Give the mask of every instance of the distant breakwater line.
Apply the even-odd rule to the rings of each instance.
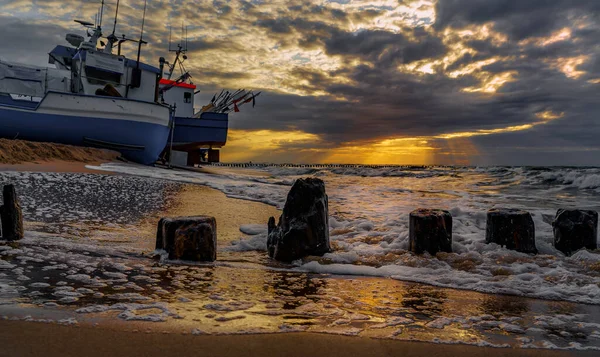
[[[269,167],[300,168],[361,168],[384,169],[400,168],[409,169],[427,169],[433,167],[441,167],[439,168],[447,167],[449,168],[454,166],[435,165],[431,166],[425,165],[379,165],[375,164],[371,165],[365,164],[307,164],[279,163],[208,163],[209,166],[224,167],[258,168]]]

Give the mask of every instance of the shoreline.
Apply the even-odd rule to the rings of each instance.
[[[204,344],[242,344],[257,345],[256,349],[249,351],[243,349],[226,352],[216,349],[214,355],[271,354],[284,350],[286,355],[290,355],[287,348],[314,354],[325,351],[325,347],[337,343],[338,338],[352,340],[358,345],[343,352],[364,355],[406,354],[406,350],[414,350],[416,355],[430,354],[461,355],[489,355],[493,351],[502,351],[499,355],[525,355],[538,356],[540,352],[547,356],[550,350],[539,346],[531,350],[517,347],[505,348],[495,348],[476,346],[467,344],[439,343],[434,339],[447,340],[444,332],[433,330],[430,341],[416,342],[370,335],[366,333],[359,336],[339,336],[331,333],[338,327],[334,318],[320,326],[324,329],[299,333],[282,330],[265,334],[243,335],[249,326],[255,333],[263,326],[276,327],[286,325],[292,321],[288,319],[290,312],[289,307],[277,318],[269,318],[254,314],[252,310],[226,313],[208,311],[202,305],[226,303],[216,302],[206,292],[198,293],[187,290],[186,286],[198,286],[204,284],[220,291],[223,296],[216,295],[219,299],[224,296],[236,303],[241,298],[258,305],[267,301],[282,302],[292,300],[292,304],[308,302],[303,296],[308,296],[312,299],[319,294],[322,303],[329,297],[348,297],[361,303],[360,307],[365,307],[365,301],[373,306],[368,315],[376,319],[381,318],[376,311],[381,307],[386,307],[384,302],[375,303],[377,299],[384,298],[376,290],[387,292],[396,300],[397,308],[407,308],[402,301],[418,301],[425,298],[425,311],[435,312],[438,305],[448,304],[446,312],[435,313],[434,317],[447,318],[461,309],[461,302],[473,300],[472,305],[478,307],[469,314],[465,314],[466,318],[484,313],[480,308],[488,308],[502,312],[507,311],[506,316],[511,316],[519,311],[510,311],[509,307],[515,305],[505,296],[520,296],[488,293],[476,293],[470,289],[444,288],[458,292],[448,292],[448,296],[438,296],[440,292],[436,285],[429,283],[414,283],[418,291],[400,291],[394,282],[388,283],[389,278],[378,276],[346,274],[327,274],[330,278],[319,276],[318,272],[279,272],[275,270],[265,273],[251,270],[239,271],[235,269],[237,263],[264,264],[265,252],[246,251],[242,252],[230,251],[219,251],[220,259],[224,261],[223,266],[190,268],[186,266],[167,267],[173,277],[188,277],[184,285],[171,284],[171,277],[166,278],[158,284],[166,288],[170,294],[156,299],[185,316],[183,320],[172,321],[179,326],[185,326],[185,332],[171,330],[168,324],[144,323],[125,321],[117,317],[117,313],[109,312],[84,318],[75,326],[63,326],[30,322],[26,325],[19,325],[25,321],[6,321],[1,335],[8,334],[7,340],[16,340],[11,334],[19,334],[26,330],[32,334],[31,339],[44,340],[39,336],[52,336],[47,343],[52,350],[62,344],[68,347],[70,339],[86,339],[77,345],[89,343],[89,336],[99,332],[99,338],[108,338],[109,331],[117,335],[139,336],[139,344],[154,346],[151,351],[143,353],[149,355],[163,347],[172,352],[176,344],[171,337],[181,335],[183,339],[180,343],[190,346],[198,346],[205,349]],[[156,216],[208,214],[218,218],[219,226],[219,242],[221,247],[227,246],[242,235],[239,230],[241,224],[265,224],[268,216],[280,212],[270,205],[250,200],[227,197],[222,191],[200,183],[181,183],[174,204],[165,210],[142,217],[137,226],[144,225],[145,229],[138,230],[142,235],[129,241],[118,239],[117,231],[107,228],[105,237],[100,244],[114,244],[125,247],[129,245],[151,250],[154,240]],[[81,172],[82,167],[92,174],[112,174],[107,171],[101,171],[85,168],[91,163],[68,163],[52,161],[44,163],[35,163],[14,165],[10,167],[31,167],[44,168],[48,172]],[[118,355],[131,337],[116,337],[114,350],[106,351],[98,355]],[[188,335],[192,330],[192,326],[213,331],[211,335],[195,336]],[[303,350],[303,346],[316,344],[315,339],[322,339],[321,345],[325,346],[318,351],[308,352]],[[143,291],[150,291],[150,284],[145,285],[131,278],[135,274],[127,273],[124,282],[142,285]],[[348,278],[372,278],[371,286],[360,280],[357,284],[342,282]],[[558,356],[579,354],[593,351],[581,352],[575,345],[571,350],[559,351]],[[233,330],[225,332],[215,330],[214,325],[223,321]],[[524,305],[516,306],[517,310],[524,307],[532,317],[538,310],[531,309],[526,302],[518,302]],[[457,328],[452,330],[445,333],[463,335],[470,330],[463,327]],[[361,313],[361,308],[347,308],[341,305],[344,314]],[[358,319],[342,326],[350,331],[362,322]],[[136,261],[113,259],[137,270]],[[466,295],[466,299],[462,300],[455,298],[460,291],[473,292]],[[69,287],[86,289],[86,286],[68,281]],[[152,263],[141,262],[149,267],[143,271],[152,276]],[[73,335],[76,330],[86,329],[85,334],[79,337]],[[265,316],[278,311],[274,307],[267,307]],[[263,345],[279,346],[276,352],[266,349]],[[70,309],[72,305],[60,305],[56,311],[59,315],[63,307]],[[269,292],[253,293],[252,290],[261,287]],[[161,348],[153,344],[154,340],[164,340]],[[330,289],[336,293],[319,292],[320,287]],[[75,254],[73,260],[87,259],[81,255]],[[21,264],[25,268],[40,272],[42,270]],[[141,311],[127,310],[129,314],[146,313]],[[359,292],[365,296],[361,299],[353,297]],[[99,272],[92,276],[108,279]],[[46,308],[38,306],[35,309],[42,313]],[[197,276],[200,272],[209,274],[203,278]],[[414,310],[418,313],[422,310],[419,304]],[[304,318],[300,310],[295,318]],[[56,171],[64,163],[64,171]],[[49,297],[47,301],[57,301],[57,298]],[[94,241],[101,237],[87,236]],[[447,354],[450,347],[456,354]],[[138,354],[138,351],[126,353],[124,355]],[[107,295],[117,291],[103,291]],[[341,352],[339,348],[333,350],[336,354]],[[521,354],[526,351],[533,351],[532,354]],[[237,319],[241,314],[245,315],[244,319]],[[132,332],[132,328],[145,332]],[[168,289],[163,283],[173,285]],[[534,300],[542,300],[539,304],[548,305],[541,299]],[[74,355],[90,355],[82,352]],[[109,296],[103,303],[110,302]],[[373,341],[387,341],[374,344]],[[177,351],[177,355],[186,353]],[[148,308],[148,313],[155,311]],[[397,280],[403,284],[407,281]],[[349,344],[345,341],[341,341],[345,345]],[[534,301],[531,306],[539,303]],[[511,334],[512,338],[519,336]],[[279,335],[290,336],[284,338]]]
[[[115,173],[108,171],[100,171],[87,168],[88,165],[100,165],[104,163],[112,162],[114,161],[93,161],[89,162],[58,160],[50,160],[46,161],[26,162],[14,164],[0,164],[0,171],[36,172],[72,173],[78,173],[101,174],[113,175]]]
[[[351,356],[437,356],[462,357],[466,355],[473,357],[528,356],[562,357],[573,356],[596,356],[598,351],[505,348],[481,347],[477,346],[411,341],[401,341],[360,337],[310,333],[295,333],[218,335],[198,335],[151,331],[137,332],[100,326],[79,325],[69,326],[36,322],[8,321],[0,321],[0,355],[13,356],[142,356],[195,356],[201,353],[207,356],[286,356],[293,357],[346,355]]]

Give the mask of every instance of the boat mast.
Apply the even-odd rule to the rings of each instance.
[[[141,30],[140,38],[138,47],[137,60],[137,64],[136,68],[139,69],[140,59],[141,51],[141,47],[143,42],[143,38],[145,21],[146,12],[147,4],[147,0],[145,0],[144,5],[143,16]]]
[[[116,9],[113,28],[112,34],[107,37],[108,41],[107,45],[105,47],[104,52],[107,53],[112,53],[112,47],[113,49],[115,43],[117,43],[119,39],[115,35],[118,18],[119,5],[120,1],[121,0],[117,0]]]
[[[141,86],[141,82],[142,72],[140,68],[140,62],[141,50],[142,44],[147,43],[143,39],[145,20],[147,5],[147,0],[145,0],[143,14],[141,30],[140,38],[138,42],[138,46],[137,59],[136,67],[132,69],[131,80],[128,86],[127,84],[125,97],[128,98],[129,88],[138,88]]]
[[[105,3],[105,1],[103,0],[101,2],[101,6],[99,18],[99,22],[98,27],[100,27],[101,29],[103,17],[103,11]]]
[[[176,56],[174,62],[171,64],[169,64],[169,74],[167,79],[171,80],[175,68],[178,63],[182,69],[182,77],[185,76],[185,72],[183,68],[182,64],[188,57],[184,54],[187,52],[188,48],[187,26],[184,27],[184,25],[182,22],[182,31],[180,43],[177,46],[176,50],[171,49],[171,33],[172,31],[170,27],[169,48],[169,52],[176,52]],[[183,54],[182,61],[179,56]]]
[[[118,17],[119,6],[120,0],[117,0],[115,16],[113,30],[112,35],[114,35],[116,30],[117,21]]]

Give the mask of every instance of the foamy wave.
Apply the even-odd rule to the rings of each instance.
[[[534,171],[528,172],[527,183],[532,184],[555,185],[563,185],[575,188],[584,189],[593,189],[600,188],[600,170],[596,169],[556,169],[556,170],[536,172]]]
[[[600,210],[598,196],[593,192],[582,195],[562,190],[566,187],[586,188],[595,186],[600,174],[598,169],[463,168],[434,168],[428,173],[426,169],[412,167],[410,175],[399,175],[407,168],[309,168],[267,168],[272,177],[250,177],[246,175],[222,175],[160,169],[120,164],[104,164],[102,169],[169,180],[202,184],[221,190],[231,197],[260,201],[282,207],[291,183],[307,171],[320,176],[325,181],[329,198],[331,240],[336,250],[317,261],[296,267],[313,272],[382,276],[440,286],[541,298],[600,304],[600,277],[589,271],[589,260],[598,255],[594,253],[582,260],[583,252],[568,259],[553,247],[552,218],[558,208],[571,207]],[[489,208],[502,206],[521,208],[531,212],[536,226],[536,242],[540,255],[533,257],[510,251],[493,244],[485,244],[486,213]],[[436,257],[414,255],[408,252],[408,214],[417,207],[429,207],[449,209],[453,216],[453,253]],[[253,237],[241,239],[225,249],[229,251],[266,250],[266,234],[263,230]],[[432,176],[425,180],[420,174]]]

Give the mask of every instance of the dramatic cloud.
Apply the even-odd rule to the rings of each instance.
[[[195,2],[175,0],[149,1],[145,38],[150,42],[143,52],[146,62],[157,63],[159,56],[167,56],[171,25],[173,43],[179,42],[181,23],[187,25],[189,58],[185,64],[202,92],[196,99],[199,107],[221,88],[252,88],[263,91],[256,108],[247,107],[230,116],[231,135],[222,155],[223,160],[395,163],[400,164],[451,164],[600,165],[600,126],[597,121],[600,114],[600,2],[579,0],[360,0],[280,1],[272,0]],[[0,47],[0,58],[44,65],[47,52],[69,32],[81,32],[73,18],[94,21],[98,0],[40,1],[0,0],[0,30],[5,35]],[[143,1],[122,0],[116,35],[139,36]],[[104,16],[105,33],[112,32],[115,1],[109,1]],[[125,50],[132,56],[134,46]]]

